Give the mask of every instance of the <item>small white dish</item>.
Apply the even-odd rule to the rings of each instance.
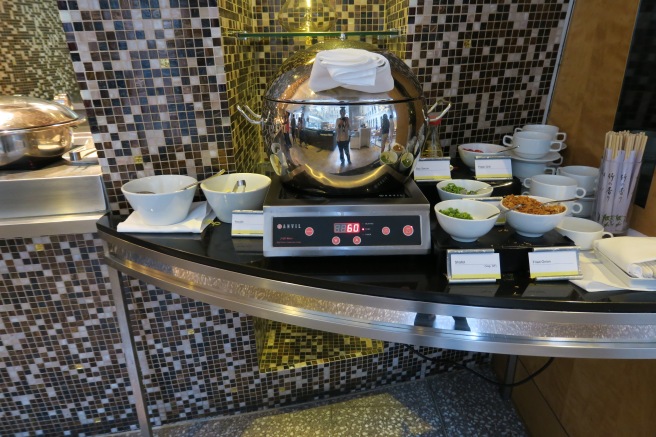
[[[439,202],[434,207],[434,209],[438,223],[443,230],[451,236],[454,240],[462,242],[473,242],[489,232],[494,226],[500,212],[499,208],[494,205],[470,199],[454,199]],[[443,214],[440,210],[447,210],[451,208],[456,209],[461,213],[465,212],[471,215],[474,219],[462,219]]]
[[[482,181],[466,179],[450,179],[439,182],[436,187],[441,200],[446,200],[470,198],[479,198],[490,197],[493,191],[493,187],[489,184]],[[453,184],[458,187],[463,188],[468,191],[478,191],[476,194],[463,194],[446,191],[445,189],[449,184]]]

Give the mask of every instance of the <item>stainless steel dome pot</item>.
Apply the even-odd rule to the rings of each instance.
[[[72,128],[85,120],[65,106],[56,102],[25,96],[0,96],[0,169],[5,170],[10,169],[27,170],[40,168],[61,158],[63,154],[71,148],[73,133]]]
[[[264,97],[261,117],[249,108],[238,106],[238,110],[251,122],[261,125],[265,150],[274,170],[286,186],[305,192],[327,196],[362,196],[386,192],[397,188],[411,176],[415,164],[420,155],[429,132],[426,106],[420,84],[408,66],[395,55],[365,43],[350,41],[328,41],[313,45],[296,53],[283,63],[275,78],[269,85]],[[317,54],[323,50],[355,48],[382,55],[389,63],[394,85],[390,91],[370,93],[338,87],[318,92],[309,89],[309,81]],[[337,138],[342,114],[349,119],[350,127],[349,161],[343,153],[341,161]],[[432,108],[443,102],[446,107],[439,116],[440,118],[451,108],[449,103],[441,99]],[[384,124],[390,124],[389,133],[383,130]]]

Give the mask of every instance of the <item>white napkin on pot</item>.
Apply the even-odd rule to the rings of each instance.
[[[118,224],[117,231],[121,232],[142,233],[201,233],[214,219],[216,215],[208,203],[204,202],[194,202],[191,207],[188,215],[183,221],[170,225],[149,225],[144,223],[139,213],[135,211],[129,215],[125,221]]]
[[[341,86],[348,89],[370,93],[388,92],[394,88],[394,84],[388,60],[383,56],[379,54],[360,49],[332,49],[318,52],[310,75],[309,86],[312,91],[317,92],[327,90]]]
[[[656,237],[644,237],[622,236],[611,238],[602,239],[594,241],[594,246],[595,250],[600,252],[628,274],[636,278],[652,278],[651,269],[644,269],[643,264],[656,261]]]

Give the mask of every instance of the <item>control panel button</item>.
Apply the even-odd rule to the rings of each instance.
[[[360,245],[362,241],[360,237],[359,236],[355,236],[353,239],[353,243],[356,245]]]
[[[336,246],[337,245],[339,245],[341,241],[339,237],[335,236],[332,239],[332,244]]]
[[[388,226],[384,226],[382,229],[382,234],[385,235],[389,235],[391,231],[389,227]]]
[[[412,236],[414,232],[414,230],[413,226],[409,225],[407,225],[403,227],[403,234],[406,236]]]
[[[309,227],[305,228],[305,235],[309,237],[311,237],[314,233],[314,229],[312,227]]]

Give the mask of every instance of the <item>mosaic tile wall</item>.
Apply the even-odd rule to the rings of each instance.
[[[226,166],[229,171],[252,169],[258,158],[258,129],[236,115],[235,106],[244,102],[257,110],[261,93],[277,67],[289,54],[308,44],[304,39],[238,40],[230,30],[280,29],[274,19],[280,3],[234,1],[196,0],[59,0],[58,5],[68,47],[100,156],[112,210],[125,215],[129,210],[118,189],[123,182],[145,174],[184,173],[203,178]],[[137,421],[127,399],[129,392],[102,261],[100,242],[92,235],[0,241],[2,256],[1,382],[0,399],[0,435],[88,435],[137,428]],[[380,41],[408,61],[424,84],[428,102],[445,95],[456,103],[444,122],[443,142],[496,141],[518,124],[542,119],[569,0],[524,0],[428,2],[409,1],[337,3],[340,30],[407,29],[407,37]],[[269,373],[259,373],[253,321],[249,316],[187,300],[131,280],[140,347],[149,360],[144,371],[154,425],[210,415],[246,411],[362,389],[444,370],[414,359],[402,345],[385,344],[383,353]],[[449,351],[423,350],[464,362],[484,360],[487,356]],[[69,362],[83,355],[86,362]]]
[[[449,364],[436,364],[419,359],[403,345],[382,342],[382,352],[367,355],[359,354],[347,359],[318,361],[304,366],[293,366],[273,372],[259,366],[255,329],[256,319],[246,315],[222,309],[157,289],[140,281],[127,279],[133,291],[130,304],[133,311],[133,324],[141,333],[137,338],[137,348],[148,364],[143,370],[143,379],[153,426],[201,417],[250,411],[328,397],[397,382],[417,379],[450,369]],[[488,355],[429,348],[419,348],[424,354],[462,363],[487,363]]]
[[[79,88],[72,67],[71,60],[62,31],[56,1],[45,2],[41,0],[2,0],[0,6],[0,95],[10,95],[21,94],[50,100],[58,93],[68,93],[74,99],[79,98]]]
[[[549,91],[557,65],[557,56],[564,32],[570,0],[505,0],[492,2],[479,0],[444,2],[438,1],[414,2],[416,6],[410,8],[409,15],[407,50],[405,58],[411,60],[411,66],[424,86],[425,95],[430,105],[440,97],[448,98],[454,105],[442,124],[443,145],[448,146],[471,142],[487,142],[500,144],[503,135],[511,133],[514,127],[530,123],[541,123],[545,113]]]
[[[111,210],[126,214],[130,211],[120,192],[120,187],[125,181],[152,174],[187,174],[203,179],[223,167],[232,172],[236,169],[234,145],[231,132],[219,15],[216,1],[160,0],[130,1],[108,0],[93,1],[63,0],[58,2],[64,29],[99,154]]]
[[[131,393],[107,277],[107,269],[103,261],[103,245],[94,233],[43,237],[28,239],[0,239],[0,403],[0,436],[67,435],[95,435],[128,428],[137,420],[128,397]]]

